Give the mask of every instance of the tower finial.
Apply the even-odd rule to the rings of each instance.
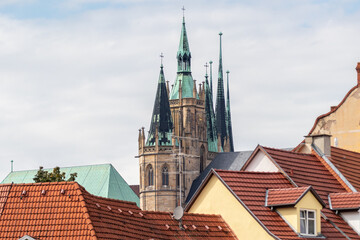
[[[163,60],[164,56],[162,52],[161,52],[160,56],[161,60],[161,69],[163,66]]]
[[[209,66],[207,62],[206,63],[205,65],[204,65],[206,69],[206,75],[205,75],[207,78],[208,74],[208,68]]]
[[[183,15],[183,22],[185,22],[185,10],[186,10],[184,6],[182,7]]]

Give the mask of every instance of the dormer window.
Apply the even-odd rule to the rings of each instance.
[[[310,236],[313,237],[317,237],[321,235],[321,209],[326,206],[320,197],[311,186],[306,187],[301,187],[277,189],[268,189],[266,192],[265,206],[268,206],[279,214],[299,236],[306,238]]]
[[[300,210],[300,233],[303,235],[315,235],[316,229],[316,212],[313,210]]]

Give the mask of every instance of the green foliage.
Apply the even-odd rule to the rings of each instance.
[[[36,183],[43,182],[60,182],[65,181],[65,173],[60,171],[60,167],[55,167],[52,172],[45,171],[42,166],[40,166],[38,171],[34,178],[33,179]],[[66,181],[75,181],[76,176],[77,178],[77,173],[71,173],[70,176],[71,177],[67,180]]]

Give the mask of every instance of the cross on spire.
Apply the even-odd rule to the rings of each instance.
[[[163,64],[163,60],[164,56],[162,52],[161,52],[160,56],[161,60],[161,67]]]
[[[205,65],[204,65],[206,69],[206,77],[208,74],[208,68],[209,66],[207,62],[206,63]]]
[[[184,17],[185,11],[186,10],[184,6],[182,8],[183,13],[183,17]]]

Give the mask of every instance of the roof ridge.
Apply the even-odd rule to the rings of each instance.
[[[278,151],[292,154],[297,155],[313,156],[314,156],[313,154],[309,153],[302,153],[290,151],[276,148],[269,147],[261,145],[258,145],[264,148],[265,149],[274,150]]]
[[[263,171],[259,172],[252,171],[236,170],[230,170],[218,169],[214,169],[214,171],[219,172],[231,173],[246,174],[263,175],[281,175],[279,174],[283,175],[279,172],[267,172]]]
[[[76,186],[75,189],[78,195],[79,200],[78,201],[80,202],[82,213],[83,211],[83,216],[84,218],[89,231],[90,231],[90,235],[96,240],[97,239],[95,229],[91,219],[89,213],[87,206],[86,201],[83,195],[84,192],[87,192],[80,184],[76,183],[75,186]]]
[[[335,192],[333,193],[329,193],[329,195],[360,195],[360,192]]]
[[[300,187],[294,187],[296,186],[289,188],[280,188],[272,189],[268,189],[269,191],[272,190],[288,190],[303,189],[307,189],[311,186],[309,184],[308,186]]]

